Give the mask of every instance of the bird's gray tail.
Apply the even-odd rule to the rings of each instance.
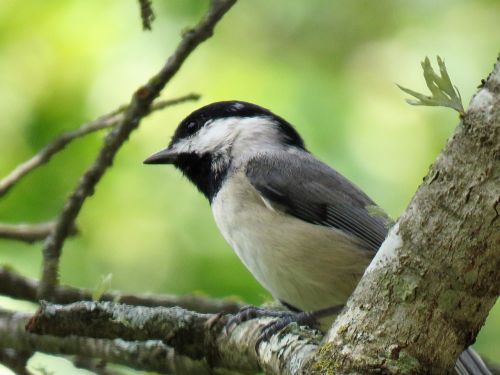
[[[470,347],[463,351],[455,364],[455,370],[457,374],[462,375],[492,375],[492,372],[488,369],[483,361],[479,355]]]

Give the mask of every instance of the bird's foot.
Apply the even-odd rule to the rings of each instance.
[[[278,318],[264,326],[255,344],[255,349],[257,352],[261,343],[270,339],[275,334],[293,322],[299,325],[305,325],[312,328],[316,328],[318,324],[318,319],[331,315],[338,314],[343,307],[343,305],[339,306],[335,306],[320,310],[305,312],[277,311],[264,309],[252,306],[247,306],[241,309],[239,313],[238,313],[227,322],[226,329],[230,332],[237,325],[243,322],[260,317],[271,317]]]
[[[266,309],[253,306],[249,305],[244,307],[227,322],[226,327],[227,331],[230,332],[238,325],[242,323],[256,318],[265,317],[285,318],[294,315],[295,313],[289,311],[275,310]]]
[[[256,341],[255,348],[257,353],[259,347],[262,342],[267,342],[274,335],[292,323],[295,323],[299,326],[307,326],[311,328],[317,328],[318,324],[318,321],[314,311],[310,312],[286,312],[289,314],[278,319],[270,322],[263,327],[259,336]]]

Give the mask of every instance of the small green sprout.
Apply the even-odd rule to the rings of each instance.
[[[109,291],[111,285],[112,279],[112,274],[110,273],[101,277],[96,286],[92,292],[92,300],[95,301],[99,301],[104,294]]]
[[[438,56],[437,60],[440,72],[440,76],[435,72],[432,67],[428,56],[421,64],[423,69],[423,73],[427,86],[431,92],[432,96],[428,96],[398,85],[397,86],[403,91],[417,99],[406,99],[407,103],[413,105],[436,106],[449,107],[459,112],[462,117],[465,113],[459,91],[452,83],[448,74],[444,61]]]

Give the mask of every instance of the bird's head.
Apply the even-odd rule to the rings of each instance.
[[[285,148],[297,148],[304,149],[304,144],[301,138],[294,128],[288,122],[264,108],[257,105],[241,101],[224,101],[210,104],[193,112],[180,123],[176,130],[168,147],[161,151],[154,154],[144,161],[145,164],[172,164],[179,169],[211,200],[218,190],[230,167],[237,166],[257,154]]]

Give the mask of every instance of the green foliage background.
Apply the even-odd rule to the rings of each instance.
[[[86,204],[77,222],[82,234],[66,243],[61,265],[62,282],[80,287],[93,287],[104,274],[113,274],[112,288],[132,292],[202,293],[214,296],[237,296],[246,301],[259,304],[269,297],[242,265],[219,234],[205,200],[174,168],[143,166],[141,160],[165,146],[179,121],[198,106],[219,100],[238,99],[254,102],[269,108],[294,123],[312,152],[347,176],[396,218],[403,210],[458,121],[456,112],[439,108],[416,108],[406,105],[395,83],[426,93],[419,63],[425,56],[444,56],[452,81],[459,87],[466,106],[480,81],[490,71],[498,53],[500,30],[500,2],[496,0],[397,1],[297,0],[241,0],[216,29],[215,37],[198,49],[164,92],[165,99],[195,91],[202,94],[200,102],[181,105],[149,116],[119,154],[115,163]],[[206,7],[206,1],[190,0],[153,1],[158,16],[151,32],[141,32],[136,0],[81,1],[77,0],[26,1],[4,0],[0,1],[0,177],[5,175],[62,131],[73,128],[128,101],[133,91],[159,68],[178,42],[181,30],[195,23]],[[38,222],[53,218],[101,145],[103,133],[79,140],[45,166],[35,171],[0,201],[0,222]],[[41,246],[0,240],[0,263],[7,263],[28,276],[40,276]],[[500,361],[500,308],[497,303],[479,337],[475,348],[490,358]],[[0,306],[17,307],[16,302],[2,298]]]

